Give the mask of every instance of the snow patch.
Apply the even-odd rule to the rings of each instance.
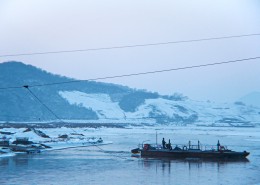
[[[109,95],[105,94],[89,94],[77,91],[59,91],[59,95],[65,99],[71,104],[82,106],[88,109],[91,109],[96,112],[99,118],[105,118],[109,119],[124,118],[124,112],[120,107],[117,102],[112,102],[112,101]]]

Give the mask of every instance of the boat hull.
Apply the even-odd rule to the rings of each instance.
[[[244,151],[244,152],[224,151],[205,151],[197,150],[199,151],[187,150],[176,151],[172,150],[165,150],[161,149],[163,150],[140,150],[141,153],[141,157],[159,158],[162,157],[176,159],[195,158],[214,159],[241,159],[246,158],[249,154],[249,152]]]

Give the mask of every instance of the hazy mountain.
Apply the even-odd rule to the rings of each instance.
[[[31,87],[30,90],[59,117],[63,119],[82,122],[89,120],[98,122],[141,123],[160,123],[167,124],[171,123],[180,124],[194,124],[221,125],[225,126],[236,125],[245,125],[253,123],[258,123],[260,116],[260,109],[251,107],[241,102],[237,102],[234,104],[219,104],[211,102],[201,102],[190,100],[189,98],[177,93],[171,96],[163,96],[156,93],[133,89],[125,86],[91,81],[83,81],[85,82],[67,83],[60,85],[52,85]],[[40,119],[41,121],[56,120],[55,116],[48,111],[42,104],[32,96],[26,88],[16,88],[12,89],[5,89],[0,90],[0,120],[5,121],[35,121]],[[0,64],[0,88],[8,87],[54,83],[74,80],[74,79],[52,74],[30,65],[26,65],[19,62],[9,62]]]
[[[246,104],[246,105],[250,105],[260,107],[260,92],[254,92],[250,93],[246,95],[239,100],[240,101]]]
[[[107,94],[113,102],[118,102],[118,104],[123,111],[134,111],[136,107],[143,103],[146,98],[156,98],[160,96],[156,93],[153,93],[131,89],[127,87],[113,84],[90,81],[84,81],[86,82],[73,83],[60,85],[31,87],[31,89],[39,98],[43,102],[60,117],[66,119],[91,119],[93,120],[98,119],[97,113],[90,108],[76,105],[72,105],[59,94],[59,92],[66,91],[78,91],[89,94]],[[33,120],[37,119],[46,120],[55,118],[49,111],[30,95],[27,89],[23,88],[19,89],[0,90],[0,94],[0,120]],[[74,80],[69,78],[52,74],[30,65],[26,65],[20,62],[8,62],[0,64],[0,87],[8,87],[30,85],[60,82]]]

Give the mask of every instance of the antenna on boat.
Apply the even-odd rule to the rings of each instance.
[[[217,147],[217,151],[221,150],[220,149],[220,145],[221,146],[219,141],[218,139]]]
[[[158,143],[157,142],[157,130],[156,133],[156,147]]]

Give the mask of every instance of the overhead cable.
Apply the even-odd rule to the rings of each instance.
[[[146,75],[160,73],[169,72],[174,71],[191,69],[198,68],[213,66],[218,65],[228,64],[232,63],[236,63],[246,61],[248,61],[260,59],[260,55],[256,57],[246,58],[234,60],[227,61],[221,62],[212,63],[196,65],[183,67],[167,69],[152,71],[136,73],[127,74],[112,76],[103,77],[93,78],[82,80],[75,80],[59,82],[47,83],[43,84],[27,85],[29,87],[38,87],[49,86],[66,84],[84,82],[89,81],[93,81],[109,79],[121,78],[135,76]],[[0,90],[16,89],[23,88],[25,87],[23,86],[14,86],[12,87],[1,87]]]
[[[157,46],[161,45],[178,44],[184,43],[199,42],[205,41],[218,40],[229,39],[245,37],[260,36],[260,33],[255,33],[251,34],[238,35],[228,36],[216,37],[197,39],[186,40],[172,41],[165,42],[151,43],[138,44],[130,45],[124,45],[118,46],[104,47],[92,48],[82,49],[66,50],[52,51],[34,52],[28,53],[8,54],[4,54],[0,55],[0,57],[8,57],[27,56],[40,55],[57,54],[68,53],[83,52],[96,51],[105,50],[122,49],[131,48],[142,47]]]
[[[60,122],[65,123],[67,122],[65,122],[51,109],[37,97],[30,89],[28,85],[24,85],[23,87],[27,89],[34,98],[38,100],[38,102],[44,106],[51,114],[55,116],[55,118],[59,120]],[[73,132],[78,134],[74,129],[70,128]]]

